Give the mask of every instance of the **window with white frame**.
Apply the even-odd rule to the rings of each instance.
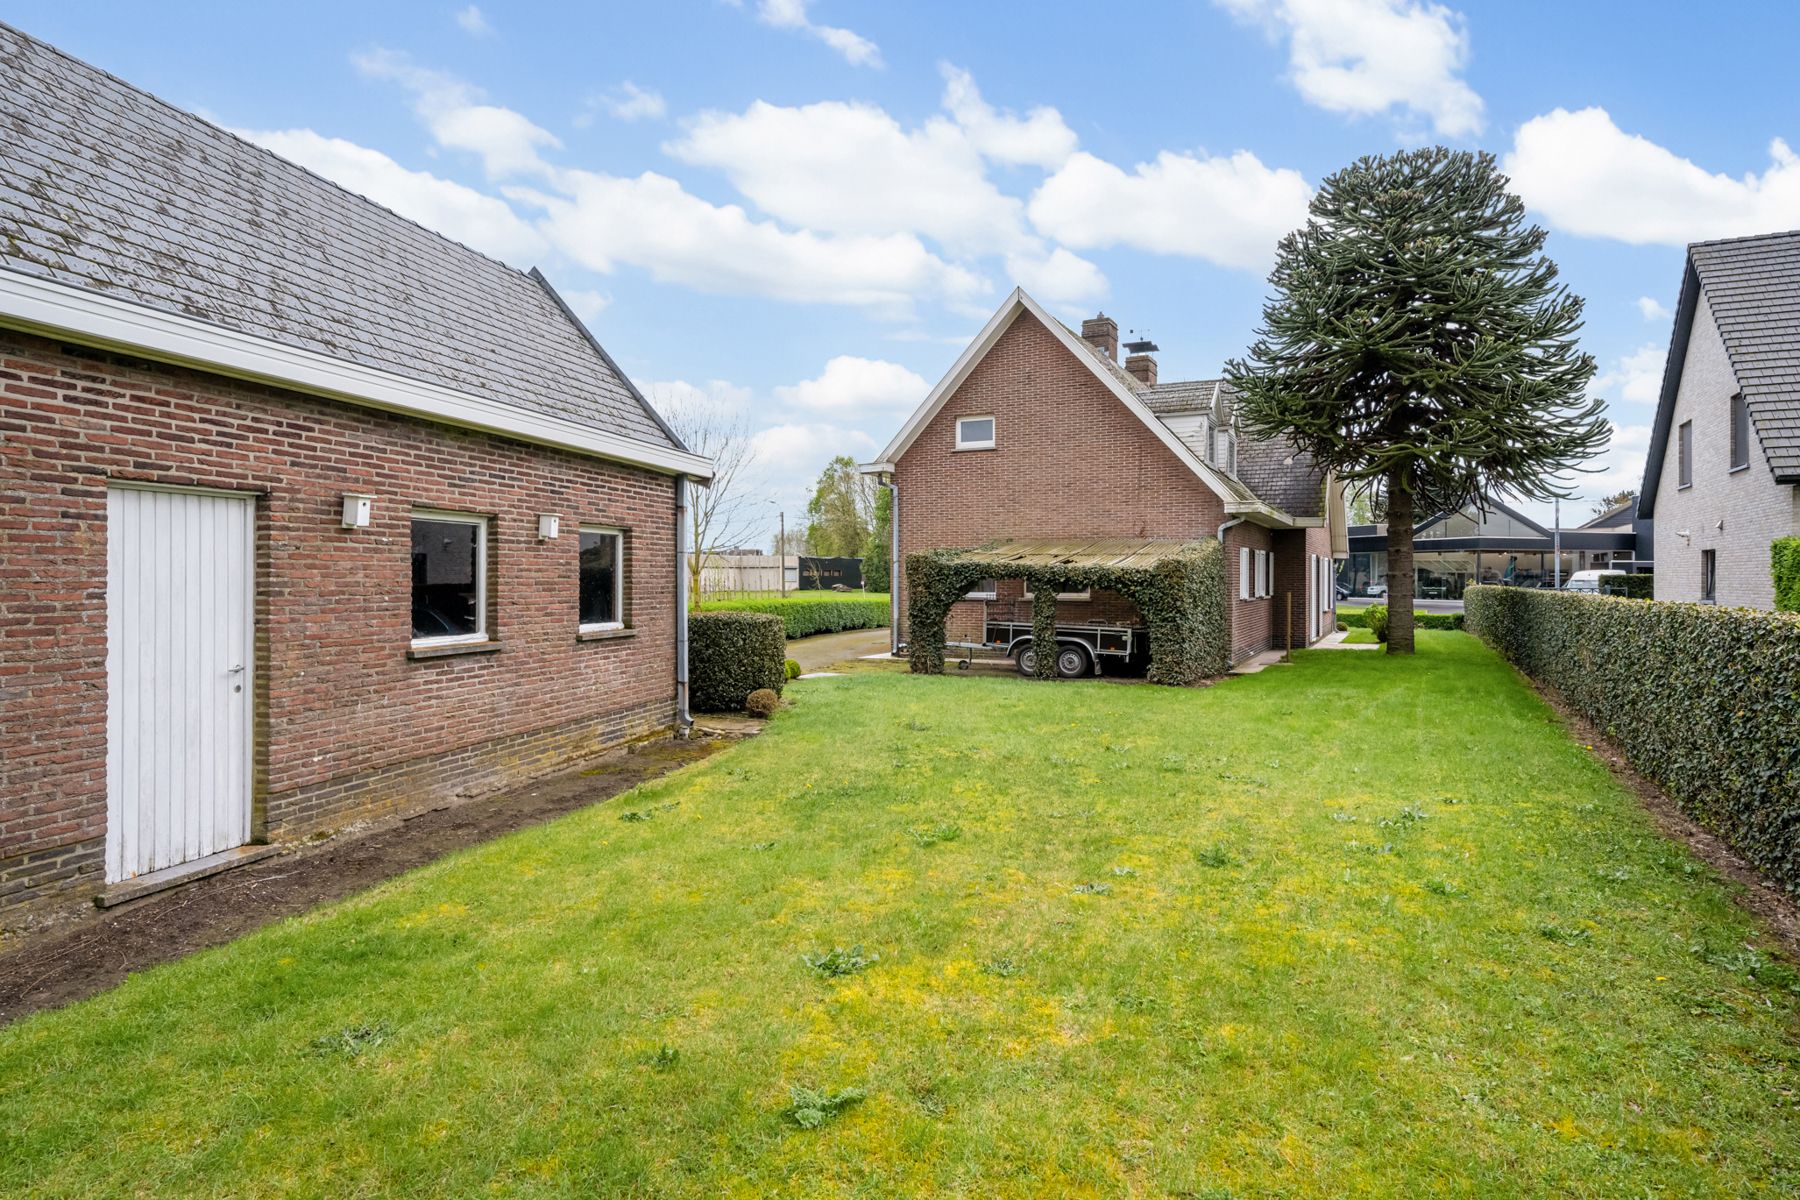
[[[412,641],[414,645],[456,644],[487,640],[486,588],[486,561],[488,518],[480,515],[415,509],[411,523],[411,581]]]
[[[623,532],[619,529],[584,525],[579,532],[579,581],[578,602],[579,628],[583,633],[624,628],[623,586],[625,549]]]
[[[955,450],[974,450],[995,448],[996,442],[996,422],[993,416],[971,416],[957,419],[955,429]]]
[[[964,599],[993,601],[997,598],[997,579],[982,579],[974,589],[964,594]]]
[[[1239,600],[1249,600],[1252,596],[1252,550],[1247,547],[1240,547],[1239,562]]]
[[[1265,598],[1271,594],[1271,556],[1269,551],[1259,550],[1256,553],[1256,595],[1260,598]]]

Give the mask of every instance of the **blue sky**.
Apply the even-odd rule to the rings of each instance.
[[[1213,376],[1250,339],[1275,238],[1301,219],[1310,187],[1355,156],[1435,141],[1499,154],[1588,312],[1585,339],[1617,429],[1614,448],[1578,486],[1586,496],[1637,484],[1686,240],[1800,227],[1800,162],[1781,139],[1800,136],[1790,74],[1800,6],[1743,4],[1704,22],[1677,4],[1422,3],[1417,0],[1227,0],[1123,4],[869,4],[838,0],[698,0],[652,4],[104,4],[60,2],[0,4],[5,20],[518,267],[541,266],[638,383],[669,407],[713,405],[741,415],[756,438],[758,512],[798,511],[821,464],[835,452],[870,458],[1016,281],[1072,322],[1100,308],[1160,343],[1163,379]]]

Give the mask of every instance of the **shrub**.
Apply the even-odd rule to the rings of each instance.
[[[792,595],[704,602],[695,609],[700,612],[741,612],[773,614],[781,618],[786,636],[790,639],[849,630],[886,627],[889,623],[889,598],[886,594],[817,592]]]
[[[1787,537],[1774,540],[1771,554],[1776,606],[1779,612],[1800,612],[1800,537]]]
[[[1388,640],[1388,610],[1386,605],[1372,605],[1366,611],[1367,626],[1373,633],[1377,642],[1384,643]]]
[[[1426,629],[1460,631],[1465,628],[1465,615],[1459,612],[1447,613],[1436,613],[1414,610],[1415,628]],[[1337,612],[1339,624],[1352,628],[1370,628],[1368,614],[1375,608],[1380,608],[1386,613],[1387,605],[1378,605],[1360,609],[1340,608]]]
[[[1619,742],[1633,765],[1669,793],[1685,811],[1724,837],[1737,851],[1792,892],[1800,892],[1800,701],[1800,618],[1791,615],[1681,603],[1659,603],[1492,587],[1470,588],[1466,598],[1470,629]]]
[[[750,692],[766,688],[779,693],[785,683],[786,643],[781,620],[773,615],[739,612],[702,612],[689,615],[690,707],[698,712],[733,712],[742,710]]]
[[[1147,567],[1047,564],[1007,562],[998,574],[1022,580],[1043,602],[1033,606],[1034,639],[1053,630],[1055,593],[1099,589],[1115,591],[1135,604],[1149,633],[1150,661],[1146,677],[1153,683],[1188,685],[1229,670],[1229,634],[1226,616],[1223,552],[1218,541],[1209,539],[1190,544]],[[952,604],[983,580],[996,575],[996,566],[975,551],[946,549],[908,556],[906,563],[909,604],[907,625],[911,671],[922,675],[944,672],[945,621]],[[1040,678],[1054,676],[1054,654],[1037,657]]]
[[[793,680],[799,678],[802,673],[802,669],[800,665],[795,659],[790,658],[785,660],[784,669],[784,673],[787,680]]]
[[[767,688],[760,688],[748,694],[745,703],[745,709],[752,716],[765,719],[773,716],[780,704],[780,696],[774,691]]]
[[[1653,599],[1654,583],[1654,576],[1648,573],[1619,576],[1607,576],[1601,578],[1601,589],[1605,594],[1641,599]]]

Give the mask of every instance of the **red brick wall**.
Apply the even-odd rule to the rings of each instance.
[[[1022,313],[897,462],[901,557],[931,549],[973,546],[995,538],[1137,537],[1194,539],[1213,536],[1224,518],[1222,502],[1133,416],[1034,316]],[[977,415],[996,417],[995,450],[954,451],[956,418]],[[1097,597],[1094,607],[1064,601],[1058,611],[1072,620],[1095,614],[1109,620],[1133,614],[1127,601]],[[971,602],[954,608],[949,629],[953,638],[979,621],[979,607]]]
[[[1226,534],[1225,551],[1227,606],[1232,635],[1232,661],[1237,661],[1280,644],[1277,611],[1279,584],[1276,585],[1277,596],[1256,597],[1254,552],[1274,550],[1277,535],[1264,527],[1243,523],[1232,527]],[[1241,549],[1246,547],[1252,551],[1250,600],[1241,599],[1240,578]]]
[[[0,909],[98,879],[104,834],[106,486],[113,477],[257,493],[257,829],[277,836],[497,786],[554,765],[554,755],[585,753],[673,720],[673,482],[661,475],[571,454],[0,331],[0,710]],[[502,648],[495,653],[410,662],[410,511],[415,505],[489,514],[490,630]],[[605,641],[576,641],[577,528],[583,521],[627,528],[627,613],[636,635]],[[373,494],[373,525],[353,531],[339,527],[343,492]],[[560,514],[563,536],[541,543],[536,536],[538,513]]]

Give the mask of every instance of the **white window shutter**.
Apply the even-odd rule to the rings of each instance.
[[[1251,576],[1251,550],[1247,547],[1240,547],[1240,599],[1247,600],[1251,598],[1252,581]]]

